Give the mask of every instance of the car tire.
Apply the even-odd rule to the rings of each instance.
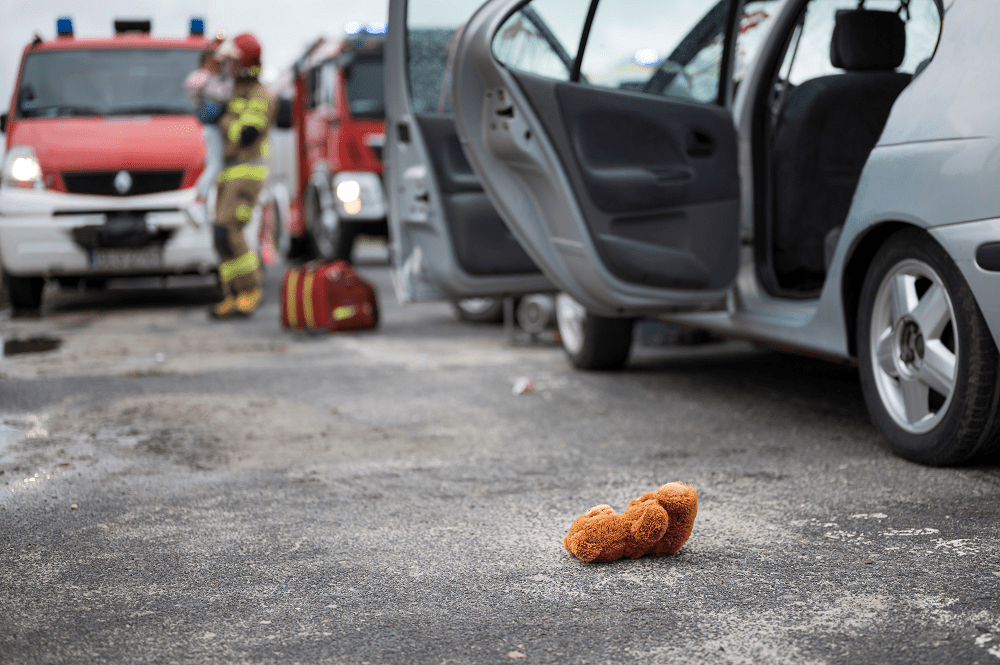
[[[4,275],[4,280],[7,284],[11,307],[15,311],[36,311],[41,308],[44,285],[44,279],[40,277],[23,277]]]
[[[874,256],[862,288],[858,315],[857,344],[862,391],[872,419],[887,439],[893,453],[917,463],[939,466],[963,464],[995,452],[1000,434],[1000,375],[997,347],[968,284],[947,252],[923,231],[907,230],[891,236]]]
[[[503,323],[503,298],[468,298],[455,300],[451,303],[457,318],[462,321],[476,323]]]
[[[574,367],[585,370],[620,370],[626,365],[631,350],[635,320],[630,318],[610,318],[594,315],[566,294],[560,293],[556,299],[556,319],[564,351]]]

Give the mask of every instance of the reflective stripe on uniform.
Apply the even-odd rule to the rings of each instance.
[[[223,169],[216,182],[221,183],[236,179],[242,179],[262,181],[268,177],[269,171],[266,165],[240,164]]]
[[[230,104],[229,110],[239,115],[229,126],[227,136],[231,143],[238,143],[244,127],[251,126],[263,131],[269,125],[267,116],[268,104],[267,100],[263,98],[252,98],[248,100],[238,98],[242,103],[237,105],[238,111],[234,106],[235,99]]]
[[[252,217],[252,209],[248,204],[242,203],[235,209],[235,215],[238,220],[243,221],[249,221]]]
[[[256,271],[259,267],[259,260],[257,254],[251,250],[241,256],[231,260],[223,262],[219,267],[219,271],[222,282],[227,283],[240,276],[250,274]]]

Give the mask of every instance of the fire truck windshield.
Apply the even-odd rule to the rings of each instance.
[[[385,114],[384,101],[383,60],[379,59],[356,59],[347,69],[345,73],[346,81],[346,90],[349,112],[354,118],[371,119],[383,119]]]
[[[30,53],[25,57],[19,84],[16,112],[19,117],[43,117],[184,114],[194,113],[194,107],[184,88],[184,78],[197,68],[199,49],[116,49],[82,49],[45,51]]]

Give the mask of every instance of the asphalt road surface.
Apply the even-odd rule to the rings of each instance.
[[[214,323],[204,315],[211,289],[51,293],[42,319],[0,319],[7,341],[47,336],[62,340],[58,349],[7,356],[0,365],[0,663],[614,663],[1000,663],[999,468],[932,469],[893,458],[867,419],[855,368],[757,349],[739,342],[639,348],[625,373],[574,372],[552,342],[508,344],[502,328],[461,323],[444,304],[399,306],[384,264],[360,267],[381,292],[382,326],[365,334],[310,335],[283,331],[278,324],[277,269],[268,272],[269,299],[251,321]],[[623,510],[629,499],[676,479],[698,487],[700,508],[693,535],[678,555],[594,565],[569,557],[561,542],[573,518],[599,503]],[[511,387],[526,376],[534,390],[515,396]]]

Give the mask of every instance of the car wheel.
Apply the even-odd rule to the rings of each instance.
[[[918,231],[905,231],[892,236],[876,253],[862,287],[857,335],[861,383],[868,411],[896,454],[912,461],[933,465],[961,464],[995,449],[998,436],[998,404],[1000,400],[997,348],[972,292],[949,255],[927,235]]]
[[[477,323],[499,323],[503,321],[503,298],[487,298],[467,298],[451,301],[457,318],[463,321]]]
[[[628,360],[633,338],[634,319],[620,319],[601,317],[590,313],[579,303],[566,294],[560,293],[556,299],[556,316],[558,328],[565,353],[576,368],[587,370],[614,370],[623,368]]]
[[[45,280],[41,277],[21,277],[5,275],[3,280],[8,284],[10,302],[13,310],[18,311],[34,311],[40,309],[42,302],[42,294]]]

